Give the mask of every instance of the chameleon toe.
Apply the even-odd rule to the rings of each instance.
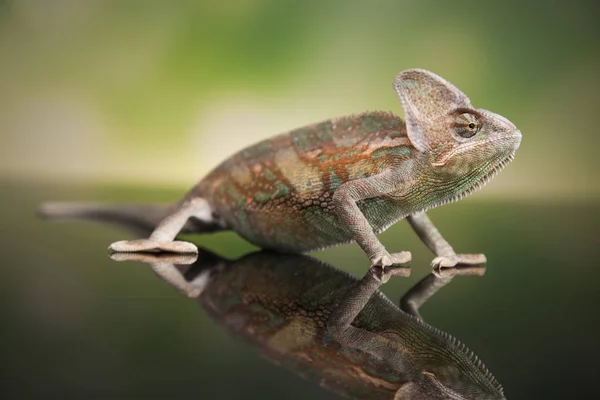
[[[407,251],[403,251],[403,252],[396,253],[392,253],[390,256],[391,260],[391,265],[394,266],[408,267],[410,265],[412,257],[411,253]]]
[[[484,265],[487,263],[487,259],[485,255],[483,254],[457,254],[458,260],[458,264],[467,265]]]
[[[198,249],[193,243],[178,241],[166,242],[162,242],[146,239],[140,239],[138,240],[131,240],[119,241],[111,244],[108,249],[109,254],[120,253],[158,252],[163,252],[183,254],[198,254]]]
[[[443,256],[439,256],[434,258],[431,264],[432,269],[436,270],[444,268],[448,268],[453,267],[458,263],[458,256],[450,257]]]
[[[181,241],[175,241],[169,242],[159,243],[157,247],[160,250],[166,252],[184,254],[198,254],[198,249],[193,243]]]

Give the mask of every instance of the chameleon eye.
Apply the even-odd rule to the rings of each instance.
[[[481,125],[477,117],[470,113],[462,113],[456,117],[456,119],[454,122],[454,129],[458,135],[464,138],[471,138],[480,131]]]

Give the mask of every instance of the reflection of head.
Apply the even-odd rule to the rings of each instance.
[[[401,386],[396,395],[395,399],[425,399],[429,400],[438,399],[504,399],[503,390],[501,386],[491,374],[472,352],[468,351],[465,346],[455,342],[461,348],[463,353],[448,351],[445,355],[439,354],[439,358],[434,359],[428,358],[422,360],[423,364],[419,373],[414,379]]]

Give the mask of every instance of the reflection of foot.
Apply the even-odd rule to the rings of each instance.
[[[409,266],[411,261],[411,252],[403,251],[405,252],[393,253],[391,254],[387,253],[375,259],[372,264],[370,271],[377,280],[383,283],[386,283],[392,275],[409,276],[410,274],[410,270]]]
[[[481,276],[485,273],[487,260],[484,254],[458,254],[452,257],[436,257],[432,263],[433,274],[440,278],[444,278],[457,275],[477,275]]]
[[[193,244],[188,242],[178,241],[161,242],[148,239],[141,239],[137,240],[119,241],[111,244],[108,249],[109,253],[127,253],[150,252],[163,252],[185,254],[197,254],[199,249]]]
[[[129,261],[140,262],[149,264],[152,269],[161,279],[177,288],[184,295],[191,298],[195,298],[201,295],[209,281],[211,272],[209,269],[201,271],[191,281],[187,281],[183,271],[188,271],[194,268],[194,266],[188,267],[187,266],[195,263],[199,255],[194,254],[153,253],[152,253],[115,253],[110,256],[114,261]]]
[[[456,266],[457,264],[466,265],[481,265],[486,263],[486,258],[484,254],[457,254],[449,256],[441,256],[434,258],[431,264],[432,268],[435,269],[450,268]]]
[[[372,259],[372,266],[376,266],[387,267],[393,265],[409,266],[411,259],[411,253],[407,251],[396,253],[389,254],[387,251],[382,254]]]
[[[178,265],[187,265],[192,264],[196,261],[198,256],[195,254],[184,254],[162,253],[113,253],[109,257],[115,261],[130,261],[148,263],[170,263]]]
[[[410,267],[398,265],[391,265],[384,267],[377,265],[375,265],[370,268],[370,271],[374,278],[383,284],[388,282],[392,275],[405,277],[409,276],[411,271]]]

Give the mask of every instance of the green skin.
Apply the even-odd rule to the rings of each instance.
[[[473,107],[465,94],[439,76],[424,70],[407,70],[398,75],[394,83],[405,112],[406,123],[391,113],[373,112],[331,120],[280,135],[247,148],[232,156],[210,173],[180,201],[147,239],[115,242],[109,248],[110,252],[141,252],[158,250],[181,253],[194,253],[198,250],[194,244],[174,240],[180,231],[192,224],[197,232],[233,229],[252,243],[265,248],[288,252],[306,252],[353,241],[358,243],[375,266],[380,266],[407,265],[411,258],[410,252],[390,254],[375,236],[397,221],[406,218],[417,233],[436,255],[432,263],[433,267],[452,267],[459,263],[480,262],[486,258],[482,255],[457,255],[426,216],[425,210],[462,198],[482,186],[513,158],[521,140],[521,134],[512,123],[500,115]],[[56,214],[56,209],[46,206],[45,214]]]
[[[378,291],[381,281],[368,273],[360,282],[345,273],[310,257],[268,252],[253,253],[231,262],[203,250],[194,264],[188,267],[182,265],[193,261],[179,255],[165,259],[159,255],[117,254],[116,259],[148,262],[161,278],[173,285],[189,298],[196,298],[205,310],[228,331],[258,347],[264,357],[323,387],[346,396],[363,399],[504,399],[502,387],[472,352],[451,336],[429,325],[408,309],[401,310]],[[441,280],[431,274],[409,291],[402,304],[411,303],[410,297],[429,297],[453,277]],[[405,274],[400,266],[395,272]]]

